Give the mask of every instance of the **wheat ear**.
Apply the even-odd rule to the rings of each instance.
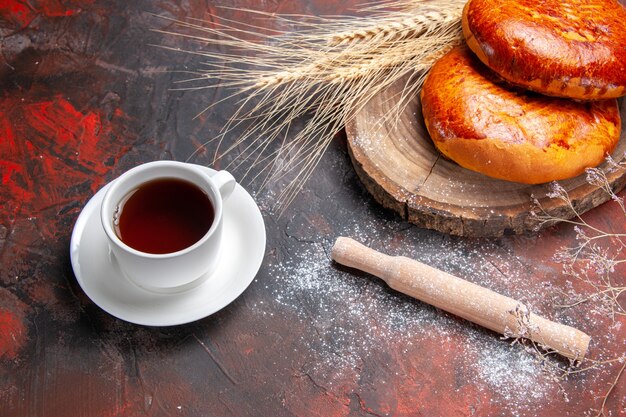
[[[186,51],[208,59],[191,77],[181,80],[181,89],[201,89],[227,86],[234,89],[232,96],[242,98],[237,109],[217,137],[216,158],[237,150],[240,154],[232,163],[232,167],[247,159],[250,163],[245,176],[257,170],[256,176],[264,176],[262,187],[270,181],[287,180],[287,184],[278,196],[276,201],[281,210],[288,206],[311,174],[335,135],[370,99],[393,83],[404,81],[405,88],[397,99],[395,108],[387,117],[394,120],[419,90],[424,76],[436,58],[462,40],[460,21],[464,0],[444,0],[433,2],[422,0],[401,0],[389,4],[390,10],[378,5],[366,8],[364,17],[320,18],[301,16],[277,16],[248,10],[251,15],[265,20],[263,27],[249,23],[235,22],[214,16],[210,27],[196,21],[176,22],[177,30],[164,32],[169,35],[181,36],[230,51],[226,53],[204,48]],[[245,125],[247,129],[224,150],[222,143],[230,134]],[[293,124],[304,116],[313,114],[295,135],[288,134]],[[294,31],[267,28],[269,23],[288,26]]]

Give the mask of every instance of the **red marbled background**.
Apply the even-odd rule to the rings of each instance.
[[[576,244],[574,228],[564,225],[533,236],[484,241],[456,238],[413,227],[377,205],[359,183],[351,167],[342,138],[338,138],[307,185],[281,218],[270,209],[273,186],[258,196],[267,225],[268,243],[265,261],[255,281],[239,299],[217,314],[187,325],[165,328],[149,328],[126,323],[104,313],[85,296],[75,280],[69,261],[69,240],[74,222],[86,201],[103,185],[133,165],[157,159],[186,160],[200,144],[217,133],[233,108],[228,101],[195,118],[201,109],[229,94],[221,88],[199,92],[171,91],[180,75],[166,71],[192,69],[202,61],[191,54],[175,53],[149,45],[191,46],[184,40],[164,36],[150,29],[169,29],[169,23],[152,15],[209,19],[209,12],[236,19],[246,17],[243,12],[216,7],[254,8],[271,12],[327,15],[349,13],[352,3],[321,0],[212,2],[188,1],[2,0],[0,10],[0,416],[351,416],[594,415],[622,364],[614,363],[555,382],[517,346],[510,346],[497,335],[397,294],[366,276],[331,265],[326,254],[337,235],[354,236],[385,252],[412,256],[531,304],[542,315],[581,328],[593,337],[590,357],[606,359],[625,354],[625,318],[613,319],[587,305],[565,310],[553,307],[560,288],[568,288],[568,279],[551,257],[560,246]],[[609,229],[624,233],[624,215],[615,204],[606,204],[584,218]],[[606,401],[605,415],[626,415],[626,378],[622,378]],[[210,147],[193,159],[207,165],[214,150]],[[576,291],[590,290],[573,282]]]

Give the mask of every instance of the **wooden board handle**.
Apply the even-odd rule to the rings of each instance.
[[[521,337],[529,339],[574,360],[582,360],[586,354],[590,340],[590,336],[572,327],[551,321],[531,313],[523,303],[419,262],[405,257],[394,257],[383,254],[365,246],[349,238],[339,236],[332,249],[331,257],[337,263],[364,271],[383,279],[391,288],[509,337]]]

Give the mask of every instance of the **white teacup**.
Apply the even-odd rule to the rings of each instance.
[[[127,278],[143,288],[159,292],[174,292],[188,289],[204,281],[216,267],[220,254],[222,234],[223,203],[234,190],[236,183],[232,175],[225,171],[218,171],[212,175],[205,169],[197,165],[172,161],[155,161],[138,166],[124,173],[113,182],[105,194],[101,206],[101,222],[109,242],[110,250],[120,268]],[[114,222],[121,203],[129,193],[147,183],[158,179],[173,179],[184,180],[195,185],[207,195],[213,207],[214,219],[209,229],[202,238],[190,246],[174,252],[157,254],[140,251],[123,242],[116,232]]]

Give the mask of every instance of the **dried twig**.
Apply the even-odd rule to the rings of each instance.
[[[626,368],[626,362],[625,360],[622,366],[617,374],[615,378],[610,385],[609,388],[603,398],[600,409],[595,417],[606,416],[605,411],[607,401],[612,392],[617,385]]]
[[[547,213],[537,201],[538,212],[535,214],[541,226],[547,223],[565,222],[573,225],[576,233],[577,244],[572,247],[561,248],[554,256],[554,260],[562,264],[564,274],[584,283],[593,290],[590,294],[577,295],[571,300],[557,305],[564,308],[576,306],[586,302],[595,301],[597,307],[601,307],[613,317],[626,315],[626,304],[622,296],[626,291],[626,285],[616,283],[615,270],[626,262],[624,255],[626,247],[626,233],[619,231],[604,230],[587,222],[576,210],[567,192],[557,183],[553,183],[549,197],[559,199],[564,202],[575,215],[570,219],[559,218]],[[587,181],[603,189],[620,208],[626,221],[626,211],[623,200],[612,189],[604,171],[598,168],[587,169]],[[617,170],[626,171],[626,162],[617,163],[609,157],[609,173]]]
[[[562,308],[569,308],[592,302],[594,307],[614,320],[619,316],[626,316],[626,301],[623,296],[626,291],[626,285],[623,274],[616,274],[620,265],[626,263],[626,233],[614,230],[605,230],[588,222],[578,213],[567,192],[557,183],[553,183],[548,197],[562,200],[574,216],[570,219],[550,215],[535,199],[537,210],[535,214],[540,226],[561,222],[573,224],[577,242],[575,246],[562,248],[555,254],[554,260],[562,265],[564,274],[585,285],[591,290],[584,294],[563,294],[571,299],[556,305]],[[587,169],[587,181],[603,190],[618,207],[626,220],[626,210],[623,199],[613,191],[606,174],[618,171],[626,171],[626,163],[623,159],[619,163],[609,157],[607,160],[609,168],[606,172],[598,168]],[[609,397],[622,376],[626,367],[626,354],[613,359],[602,361],[584,360],[590,364],[579,369],[555,367],[546,362],[555,371],[560,372],[560,377],[566,377],[572,374],[598,368],[603,365],[621,361],[622,365],[602,400],[597,416],[606,416],[606,405]]]

